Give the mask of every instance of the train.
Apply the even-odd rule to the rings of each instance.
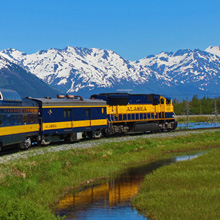
[[[157,94],[139,94],[117,93],[104,93],[92,95],[89,99],[84,99],[80,96],[68,95],[59,95],[55,98],[48,97],[40,98],[34,98],[30,97],[22,98],[16,91],[7,89],[0,89],[0,150],[10,145],[15,145],[22,149],[27,149],[35,143],[42,145],[47,145],[53,142],[57,142],[62,140],[70,142],[78,141],[82,139],[99,138],[103,136],[120,135],[138,132],[154,132],[175,130],[177,123],[174,116],[174,109],[171,99]]]

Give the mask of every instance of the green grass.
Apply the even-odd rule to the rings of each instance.
[[[122,172],[126,168],[135,166],[141,163],[148,163],[163,158],[168,158],[175,155],[182,154],[187,154],[185,152],[203,150],[212,147],[220,147],[219,139],[220,131],[210,132],[207,131],[199,134],[189,134],[182,136],[171,138],[163,138],[139,139],[135,141],[131,141],[116,143],[108,143],[98,147],[85,149],[71,150],[46,154],[35,156],[25,159],[10,162],[0,165],[0,219],[20,220],[45,219],[51,220],[56,218],[52,212],[50,207],[58,201],[66,192],[84,184],[89,180],[91,182],[94,180],[105,177],[112,177]]]
[[[151,219],[163,220],[182,219],[192,220],[199,219],[207,219],[218,220],[220,215],[220,150],[214,150],[195,159],[190,161],[180,162],[157,170],[153,174],[146,177],[140,191],[138,196],[134,199],[133,204],[146,215]]]

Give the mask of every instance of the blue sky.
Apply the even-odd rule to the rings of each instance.
[[[113,50],[124,58],[131,60],[137,60],[149,55],[159,53],[164,50],[168,52],[186,48],[193,49],[198,48],[202,50],[206,49],[209,45],[216,45],[220,46],[220,0],[130,0],[34,0],[0,0],[0,50],[10,48],[14,48],[27,53],[32,53],[42,50],[46,50],[50,48],[57,48],[62,49],[68,46],[72,46],[107,49]]]

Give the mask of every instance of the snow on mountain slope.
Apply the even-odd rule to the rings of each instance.
[[[220,46],[212,46],[208,47],[205,51],[218,56],[220,57]]]
[[[84,91],[87,93],[92,90],[95,91],[115,91],[118,89],[132,88],[135,92],[153,92],[174,93],[178,91],[181,93],[186,92],[190,92],[199,93],[199,91],[217,91],[220,81],[220,47],[215,47],[211,46],[204,51],[198,49],[192,50],[186,49],[168,53],[163,51],[160,54],[149,56],[137,61],[129,61],[121,57],[113,51],[93,48],[66,47],[65,49],[50,49],[46,51],[42,51],[32,54],[23,53],[14,49],[1,50],[0,55],[16,63],[37,76],[47,83],[59,89],[64,92],[73,93]]]
[[[0,88],[10,89],[15,90],[23,97],[29,96],[36,97],[50,96],[55,97],[58,92],[58,91],[52,88],[37,77],[24,69],[20,66],[1,56],[0,57]]]
[[[146,66],[157,72],[163,76],[170,77],[176,86],[178,85],[185,84],[196,86],[201,90],[209,90],[208,85],[213,85],[213,84],[217,85],[219,82],[220,71],[219,73],[220,65],[220,57],[205,51],[197,50],[199,49],[191,50],[185,49],[187,50],[179,50],[174,53],[170,53],[162,52],[162,53],[144,58],[137,62],[143,66]]]
[[[96,86],[101,87],[109,87],[113,86],[115,82],[119,83],[124,80],[133,81],[138,84],[146,82],[153,71],[146,68],[143,70],[141,76],[134,66],[130,65],[130,62],[124,59],[114,52],[109,50],[92,49],[68,47],[62,50],[54,49],[50,49],[47,51],[41,51],[29,55],[18,51],[14,49],[4,50],[0,53],[1,54],[12,60],[48,83],[54,86],[62,87],[69,92],[76,92],[86,86],[92,88]]]
[[[0,70],[4,68],[6,68],[12,64],[4,57],[0,55]]]

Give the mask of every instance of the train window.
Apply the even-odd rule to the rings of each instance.
[[[34,116],[32,115],[29,116],[29,121],[30,123],[34,123]]]
[[[6,124],[9,125],[10,125],[10,116],[7,116],[6,120]]]
[[[18,124],[21,124],[22,122],[22,116],[20,114],[18,117]]]
[[[0,126],[4,125],[3,124],[3,116],[0,116]]]
[[[64,109],[64,118],[68,118],[66,117],[70,118],[71,116],[71,109]]]
[[[24,124],[28,122],[28,117],[25,115],[23,115],[23,122]]]
[[[164,99],[161,99],[161,104],[164,104]]]
[[[172,102],[168,99],[166,99],[166,104],[170,104]]]
[[[34,115],[34,122],[37,123],[37,119],[38,119],[37,115]]]
[[[17,123],[17,116],[15,114],[14,119],[15,126]]]

